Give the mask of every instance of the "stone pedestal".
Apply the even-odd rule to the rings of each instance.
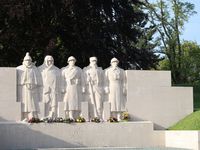
[[[46,117],[45,112],[45,103],[41,102],[39,102],[39,109],[38,116],[39,118],[43,118]]]
[[[114,123],[71,123],[73,124],[59,123],[48,124],[43,123],[27,125],[25,124],[0,124],[0,141],[1,149],[23,149],[46,148],[67,148],[90,147],[133,147],[137,148],[146,147],[155,147],[158,143],[162,144],[158,140],[156,145],[154,142],[153,126],[152,122],[147,121],[145,122],[136,122]]]
[[[89,107],[88,102],[81,102],[81,114],[83,118],[85,118],[86,121],[89,121]]]
[[[58,117],[65,118],[64,106],[64,102],[58,102]]]

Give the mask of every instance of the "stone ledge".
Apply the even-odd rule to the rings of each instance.
[[[1,148],[6,149],[11,149],[15,148],[15,149],[38,148],[56,148],[91,147],[147,147],[151,147],[155,146],[154,140],[153,127],[153,123],[149,121],[145,121],[141,122],[134,122],[112,123],[71,123],[73,124],[58,123],[48,124],[50,123],[28,124],[22,124],[11,122],[13,123],[0,123],[0,142]]]
[[[133,85],[131,86],[138,87],[171,87],[171,71],[167,71],[149,70],[126,70],[127,78],[128,83],[127,81],[128,86],[133,83]]]

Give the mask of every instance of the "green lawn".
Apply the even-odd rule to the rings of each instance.
[[[200,130],[200,111],[196,111],[194,112],[183,119],[181,120],[177,123],[168,129],[171,130]]]

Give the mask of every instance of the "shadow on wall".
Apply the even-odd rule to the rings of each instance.
[[[3,118],[0,116],[0,124],[1,122],[8,122],[8,120],[5,119],[5,118]],[[1,115],[1,114],[0,114]]]
[[[52,137],[51,135],[47,135],[37,131],[31,129],[31,128],[28,127],[32,125],[27,124],[11,123],[0,123],[0,149],[26,149],[45,148],[64,148],[83,147],[87,147],[78,143],[69,143],[58,138]],[[67,131],[62,131],[65,132]]]

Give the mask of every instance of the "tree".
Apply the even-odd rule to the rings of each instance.
[[[157,65],[158,58],[155,54],[154,50],[155,45],[150,42],[152,39],[153,27],[147,25],[147,15],[142,11],[143,3],[138,0],[102,0],[98,1],[94,0],[62,0],[58,1],[52,0],[15,0],[11,1],[0,1],[0,66],[15,66],[20,64],[26,51],[30,51],[33,59],[38,61],[37,64],[41,64],[45,55],[49,54],[53,55],[57,66],[61,67],[67,65],[67,57],[74,55],[78,61],[78,65],[82,67],[88,64],[88,58],[94,55],[98,57],[100,63],[104,68],[108,66],[112,57],[117,57],[120,61],[121,66],[126,69],[132,68],[134,64],[138,64],[144,69],[148,69]],[[142,41],[142,43],[140,39],[146,39]],[[145,45],[145,47],[141,47],[141,45]]]
[[[182,2],[179,0],[173,0],[167,1],[159,0],[155,3],[150,4],[147,0],[145,0],[146,2],[146,8],[150,15],[150,22],[154,25],[156,26],[157,31],[159,34],[159,38],[161,41],[160,48],[160,52],[165,54],[169,62],[169,68],[172,72],[172,78],[174,83],[179,83],[183,82],[182,78],[181,77],[181,71],[183,66],[182,62],[183,51],[181,46],[180,35],[184,28],[184,23],[187,22],[190,16],[196,13],[194,10],[194,5],[190,3],[186,2]]]
[[[198,84],[200,83],[200,45],[199,45],[195,42],[188,41],[184,41],[181,45],[182,52],[181,65],[182,63],[181,71],[180,69],[181,75],[182,83],[191,84],[193,85]],[[164,70],[168,70],[170,67],[169,62],[170,64],[169,59],[164,59],[164,60],[160,62],[160,69]]]

